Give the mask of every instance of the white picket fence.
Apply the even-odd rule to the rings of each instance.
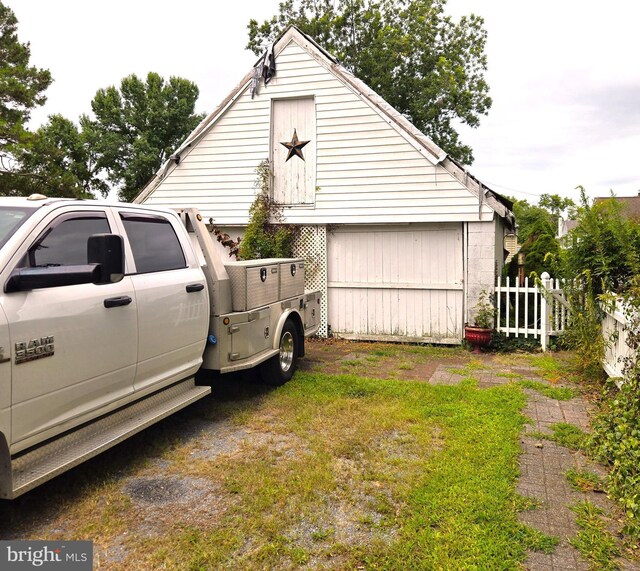
[[[560,286],[560,281],[547,278],[544,273],[540,286],[536,283],[530,283],[529,278],[525,278],[523,287],[516,281],[511,285],[509,276],[505,278],[504,283],[499,276],[495,289],[496,299],[496,331],[503,332],[506,336],[523,337],[532,337],[540,339],[543,351],[547,351],[550,336],[560,335],[567,325],[568,305],[564,298],[564,293]]]
[[[603,334],[606,344],[605,356],[603,366],[607,374],[611,377],[621,377],[623,373],[624,360],[632,355],[632,351],[627,344],[628,331],[626,326],[628,322],[623,304],[618,300],[613,308],[604,307],[605,317],[602,323]]]
[[[506,336],[539,338],[544,352],[548,347],[550,336],[558,336],[566,329],[569,310],[560,281],[549,278],[544,279],[545,273],[539,283],[530,283],[526,277],[522,287],[517,283],[511,284],[508,276],[503,282],[499,277],[495,288],[496,300],[496,330],[505,333]],[[627,343],[628,332],[626,327],[628,322],[622,303],[618,300],[614,308],[603,307],[606,315],[601,325],[606,346],[603,368],[610,377],[622,377],[625,358],[632,357],[632,352]]]

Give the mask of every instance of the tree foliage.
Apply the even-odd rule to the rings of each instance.
[[[49,121],[34,133],[28,131],[25,126],[32,109],[46,102],[44,92],[52,81],[50,72],[29,65],[30,51],[29,44],[19,43],[17,36],[17,20],[13,12],[0,1],[0,195],[21,195],[38,192],[46,195],[85,198],[99,194],[106,196],[109,191],[108,181],[118,187],[120,198],[131,201],[173,151],[201,120],[203,116],[193,113],[199,91],[196,85],[186,79],[171,77],[168,82],[155,73],[149,73],[145,82],[134,75],[124,78],[119,89],[113,86],[98,91],[92,103],[94,118],[82,115],[79,126],[59,115],[49,116]]]
[[[593,283],[593,292],[596,296],[606,291],[619,293],[624,292],[632,281],[632,277],[640,274],[640,225],[621,214],[621,206],[614,197],[594,204],[590,204],[583,189],[581,189],[581,203],[577,211],[578,226],[569,234],[569,241],[562,260],[563,270],[567,277],[576,276],[587,270],[591,276]]]
[[[529,241],[523,246],[522,251],[524,255],[524,265],[525,275],[529,276],[533,273],[539,277],[545,271],[549,272],[551,268],[548,259],[548,255],[557,255],[560,249],[558,241],[553,234],[543,233],[530,235]]]
[[[518,241],[522,246],[520,252],[524,258],[524,271],[527,276],[533,273],[539,276],[542,272],[552,270],[546,256],[550,254],[556,256],[560,250],[560,245],[556,237],[558,224],[558,217],[568,210],[572,215],[575,209],[575,202],[569,198],[563,198],[556,194],[542,194],[538,205],[531,204],[526,200],[513,199],[513,211],[516,218]],[[514,257],[506,270],[507,275],[514,278],[518,275],[518,258]]]
[[[486,115],[491,105],[484,74],[487,65],[485,47],[487,37],[482,18],[475,15],[463,16],[457,24],[444,13],[445,0],[293,0],[286,0],[280,4],[280,12],[262,24],[250,19],[248,48],[258,55],[265,45],[275,40],[288,25],[293,24],[312,37],[324,48],[331,52],[355,75],[376,91],[388,102],[452,156],[467,164],[473,161],[472,149],[461,141],[453,125],[457,120],[472,127],[478,127],[482,115]]]
[[[607,480],[607,493],[618,500],[628,516],[624,531],[637,539],[640,535],[640,224],[622,214],[621,204],[614,197],[591,204],[581,188],[581,201],[577,211],[578,226],[570,232],[567,247],[559,258],[559,268],[567,279],[565,289],[567,297],[571,304],[570,325],[567,337],[575,351],[578,370],[590,379],[599,380],[603,377],[602,362],[606,346],[616,341],[618,337],[604,338],[602,332],[603,308],[619,302],[627,322],[625,326],[627,343],[630,349],[629,356],[623,360],[623,379],[619,387],[611,383],[604,383],[600,408],[593,425],[592,448],[598,459],[609,463],[611,470]]]
[[[47,123],[34,132],[29,145],[17,150],[16,155],[22,172],[30,173],[29,193],[36,192],[49,196],[83,198],[93,198],[97,193],[106,198],[109,191],[108,183],[97,172],[94,148],[95,142],[90,139],[84,129],[80,129],[71,121],[60,115],[51,115]]]
[[[194,111],[199,92],[195,84],[183,78],[171,77],[167,83],[158,73],[149,73],[145,81],[133,74],[123,79],[119,89],[113,86],[98,91],[91,104],[95,119],[83,116],[81,120],[86,138],[91,141],[96,154],[96,169],[105,172],[109,181],[118,188],[119,196],[124,201],[132,200],[162,164],[202,119],[204,115],[196,115]]]
[[[0,2],[0,194],[10,194],[14,192],[14,187],[28,187],[29,183],[24,173],[18,172],[14,154],[18,147],[30,144],[30,135],[25,126],[29,119],[31,110],[45,102],[44,92],[52,81],[49,71],[40,69],[29,65],[30,55],[30,47],[28,43],[21,43],[17,36],[17,19],[11,9]]]
[[[625,295],[640,273],[640,225],[621,214],[621,206],[614,198],[591,204],[584,190],[580,186],[581,196],[580,203],[575,212],[577,227],[568,234],[558,255],[551,259],[553,275],[564,278],[565,296],[571,307],[569,328],[565,336],[571,347],[576,349],[576,368],[585,376],[597,380],[602,376],[602,362],[606,341],[602,337],[602,300],[611,295]]]
[[[576,205],[572,199],[567,197],[561,197],[557,194],[551,194],[545,193],[540,196],[539,203],[540,207],[547,210],[553,218],[556,223],[558,218],[563,214],[565,210],[569,210],[573,214]]]
[[[537,205],[531,204],[526,200],[512,199],[513,203],[513,210],[518,227],[517,232],[519,242],[523,244],[527,242],[530,236],[535,233],[540,234],[548,234],[555,236],[557,232],[558,222],[558,218],[567,210],[572,217],[575,211],[575,204],[573,200],[569,198],[563,198],[556,194],[542,194]]]

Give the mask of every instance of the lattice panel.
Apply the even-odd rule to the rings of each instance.
[[[327,237],[326,226],[302,226],[293,249],[295,257],[301,257],[305,259],[305,288],[311,290],[318,290],[322,291],[320,328],[317,336],[328,337],[328,310],[327,287],[328,278],[327,273]]]

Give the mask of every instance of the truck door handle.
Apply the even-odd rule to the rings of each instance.
[[[190,284],[186,286],[186,292],[189,293],[201,291],[204,289],[204,284],[198,283],[194,283],[196,284]]]
[[[132,302],[132,298],[128,296],[118,296],[120,297],[109,298],[104,300],[104,307],[109,308],[128,305]]]

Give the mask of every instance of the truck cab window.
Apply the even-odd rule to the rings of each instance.
[[[35,210],[34,208],[22,208],[0,207],[0,249],[15,232]]]
[[[87,264],[87,242],[89,237],[94,234],[111,232],[105,213],[91,213],[77,213],[61,216],[48,226],[29,250],[27,265],[33,267],[80,265]]]
[[[161,216],[120,213],[131,246],[136,267],[138,273],[145,273],[186,268],[186,262],[180,242],[170,222]]]

